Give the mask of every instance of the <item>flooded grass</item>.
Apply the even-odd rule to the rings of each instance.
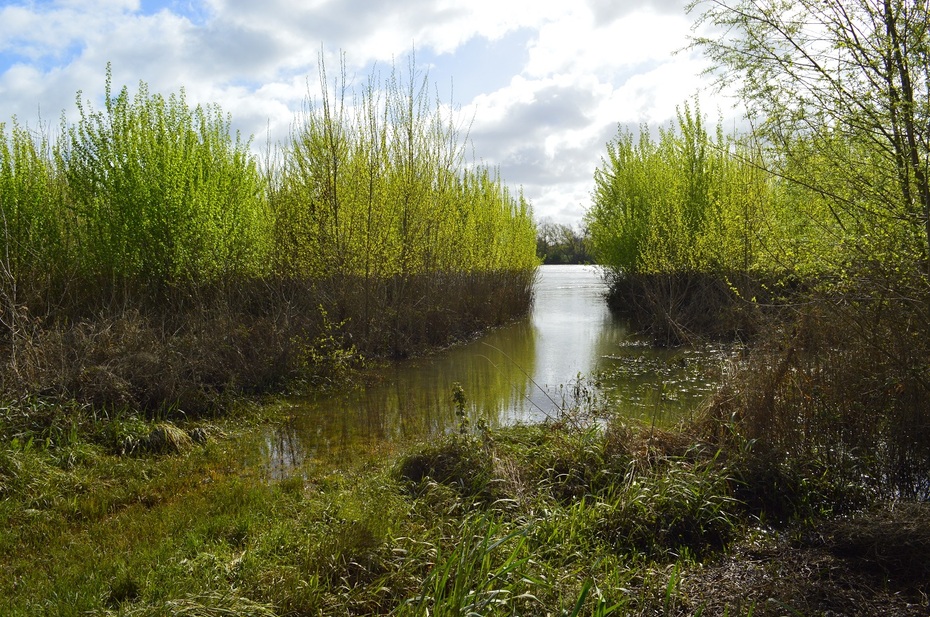
[[[836,489],[827,503],[823,486],[803,475],[803,465],[777,476],[758,476],[739,492],[750,458],[716,448],[699,434],[668,431],[615,419],[605,424],[553,423],[457,433],[398,452],[383,449],[357,450],[353,462],[338,467],[309,459],[293,474],[277,477],[255,463],[257,425],[281,419],[261,414],[207,427],[208,439],[171,450],[118,453],[81,438],[64,445],[15,442],[0,449],[0,611],[3,615],[227,615],[511,615],[515,614],[780,615],[790,607],[804,615],[846,606],[846,614],[917,614],[929,585],[913,541],[930,536],[923,511],[877,507],[832,523],[828,513],[842,510],[850,496]],[[765,477],[770,484],[790,479],[804,489],[785,524],[748,507],[747,490],[764,492]],[[859,604],[838,604],[841,585]]]
[[[596,378],[607,400],[613,409],[620,410],[626,415],[646,421],[655,421],[666,426],[691,417],[693,411],[714,394],[719,386],[722,369],[727,361],[737,352],[735,346],[707,345],[657,349],[645,341],[631,340],[619,345],[617,351],[603,359]]]

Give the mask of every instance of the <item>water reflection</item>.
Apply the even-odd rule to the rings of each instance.
[[[729,352],[725,347],[708,346],[696,348],[657,349],[633,338],[615,346],[613,352],[606,356],[597,375],[602,395],[609,401],[612,408],[629,417],[661,424],[669,424],[693,414],[716,389],[723,360]]]
[[[626,326],[612,316],[603,299],[606,289],[597,268],[589,266],[545,266],[540,269],[531,321],[536,340],[536,352],[530,400],[505,412],[505,422],[538,421],[557,412],[557,404],[562,404],[559,387],[578,377],[592,375],[599,367],[604,356],[603,349],[628,337]]]
[[[530,376],[534,373],[536,332],[531,322],[526,319],[510,326],[493,331],[480,339],[430,356],[395,364],[375,373],[367,386],[319,401],[293,400],[289,402],[291,421],[267,435],[265,448],[272,475],[284,474],[309,458],[336,462],[351,455],[356,448],[364,448],[381,441],[402,442],[412,439],[420,439],[455,429],[456,421],[451,396],[453,384],[457,382],[463,386],[467,399],[467,411],[472,424],[482,420],[492,426],[516,420],[513,410],[523,408],[529,396]]]
[[[610,403],[637,416],[674,413],[706,393],[698,387],[701,358],[684,355],[692,351],[660,351],[639,343],[609,311],[603,299],[605,287],[597,268],[581,266],[545,266],[541,268],[531,317],[491,332],[480,339],[430,356],[393,365],[379,372],[369,386],[319,401],[290,400],[292,421],[266,435],[265,457],[271,476],[284,475],[312,458],[337,463],[362,448],[369,448],[381,443],[422,439],[456,429],[456,420],[450,394],[454,383],[461,383],[466,393],[469,418],[473,423],[482,420],[492,426],[539,421],[555,415],[562,400],[560,388],[579,376],[597,376]]]

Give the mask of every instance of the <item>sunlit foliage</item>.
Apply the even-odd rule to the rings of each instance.
[[[761,247],[764,239],[773,233],[767,217],[771,211],[773,190],[771,182],[758,170],[751,151],[718,129],[715,135],[708,133],[699,110],[693,111],[687,105],[679,112],[677,124],[659,129],[657,140],[645,126],[638,136],[623,130],[607,147],[607,154],[595,174],[596,186],[587,219],[598,261],[611,269],[629,274],[689,271],[720,272],[755,270],[770,265]]]
[[[326,71],[321,71],[322,93],[308,100],[293,129],[271,197],[277,228],[277,268],[301,276],[342,275],[385,277],[441,271],[525,270],[535,268],[535,230],[529,206],[521,194],[512,194],[493,169],[468,164],[464,156],[465,140],[450,110],[431,96],[426,78],[418,79],[412,67],[406,78],[394,70],[384,84],[374,76],[361,93],[349,93],[344,74],[329,87]]]
[[[57,134],[42,125],[33,130],[14,121],[0,125],[0,344],[8,360],[0,369],[0,391],[13,397],[40,391],[97,405],[178,406],[207,409],[226,391],[257,391],[333,377],[319,374],[357,354],[402,356],[461,338],[526,313],[537,260],[532,212],[522,193],[508,188],[495,170],[466,160],[467,135],[455,121],[455,110],[431,98],[428,80],[411,69],[407,78],[394,71],[384,82],[374,73],[359,92],[344,77],[331,84],[322,68],[320,96],[309,96],[286,143],[269,146],[264,159],[232,127],[231,118],[215,105],[190,105],[183,90],[166,96],[148,91],[146,84],[114,91],[108,70],[103,104],[93,105],[78,92],[76,120],[69,122],[64,114]]]
[[[231,132],[230,119],[215,106],[189,106],[182,91],[167,98],[150,93],[144,83],[133,97],[125,87],[114,96],[108,77],[104,110],[95,111],[78,94],[79,121],[62,127],[63,138],[56,146],[56,166],[67,186],[63,205],[75,220],[72,232],[78,252],[74,256],[80,273],[91,280],[139,281],[154,287],[192,283],[201,284],[223,278],[262,275],[269,251],[270,223],[262,197],[262,175],[247,142]]]

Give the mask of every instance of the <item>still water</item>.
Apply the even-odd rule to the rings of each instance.
[[[386,442],[398,443],[431,437],[457,428],[451,394],[454,383],[462,384],[467,398],[466,410],[472,426],[481,421],[494,426],[545,421],[572,404],[572,389],[581,383],[596,392],[602,403],[627,415],[654,421],[667,421],[692,412],[714,388],[713,371],[721,357],[716,349],[657,349],[630,333],[625,324],[611,314],[603,299],[606,288],[598,268],[591,266],[543,266],[539,270],[532,313],[522,320],[490,332],[476,340],[426,357],[397,363],[377,372],[370,384],[323,400],[293,400],[286,404],[291,421],[269,432],[264,441],[264,458],[272,477],[286,475],[312,459],[336,462],[358,450]]]

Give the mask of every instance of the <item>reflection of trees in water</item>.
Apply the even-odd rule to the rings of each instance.
[[[305,459],[315,458],[337,462],[352,454],[359,447],[365,448],[382,441],[399,442],[438,435],[455,429],[456,421],[451,396],[453,384],[457,382],[463,386],[467,399],[466,408],[473,425],[481,418],[493,427],[506,421],[509,410],[521,405],[527,394],[530,375],[534,370],[535,352],[534,330],[528,322],[523,322],[492,332],[480,340],[434,355],[387,367],[374,377],[378,380],[370,386],[295,408],[292,421],[276,430],[268,440],[269,457],[273,465],[301,465]]]
[[[457,428],[451,396],[453,383],[461,383],[467,399],[466,408],[473,426],[481,419],[492,426],[542,419],[557,412],[563,393],[571,394],[572,381],[580,370],[585,378],[596,376],[604,383],[603,393],[612,405],[637,418],[676,417],[691,410],[715,385],[704,369],[720,364],[714,350],[663,350],[636,343],[622,323],[616,322],[603,303],[596,269],[549,267],[542,282],[533,318],[490,332],[481,339],[437,354],[386,367],[378,373],[374,384],[319,401],[300,404],[293,400],[293,420],[270,436],[267,447],[272,465],[297,466],[310,459],[340,463],[387,442],[396,443],[435,436]]]
[[[289,475],[292,470],[302,465],[306,456],[303,442],[299,435],[291,429],[291,423],[287,423],[276,430],[267,432],[263,443],[264,457],[266,464],[266,470],[269,477],[274,480],[281,479]]]
[[[528,323],[522,322],[496,331],[478,341],[450,350],[441,356],[426,358],[397,368],[387,389],[393,397],[384,399],[384,389],[374,389],[371,394],[376,397],[376,404],[387,413],[386,426],[393,429],[390,437],[406,437],[438,434],[453,429],[456,421],[451,396],[453,384],[461,383],[466,396],[466,409],[472,422],[482,419],[492,426],[501,424],[501,415],[518,404],[526,393],[529,379],[526,374],[532,374],[535,358],[533,329]]]

